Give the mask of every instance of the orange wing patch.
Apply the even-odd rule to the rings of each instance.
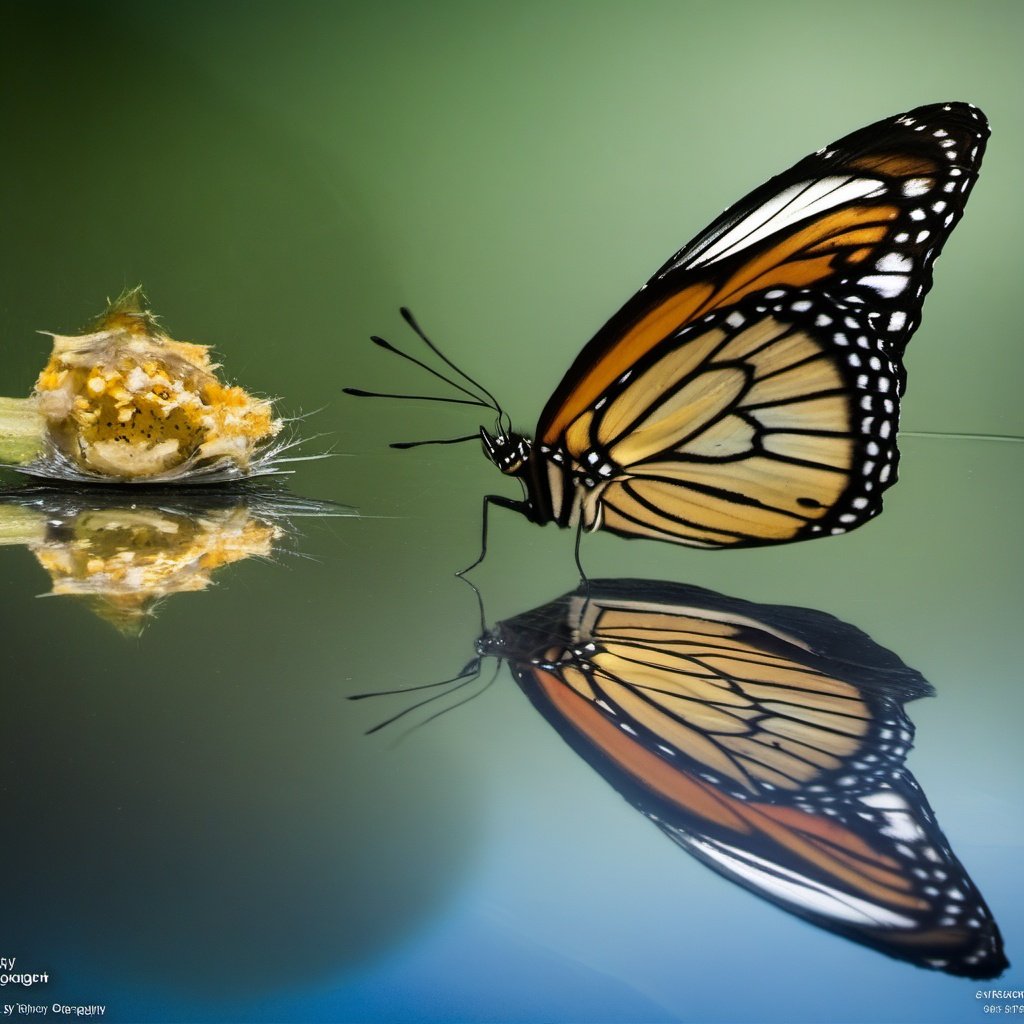
[[[700,317],[741,300],[745,295],[779,286],[805,287],[826,279],[836,271],[836,262],[845,253],[857,252],[859,260],[865,259],[864,249],[878,248],[888,235],[889,225],[900,213],[895,206],[853,207],[818,218],[800,231],[784,236],[776,245],[740,266],[723,284],[715,286],[706,281],[691,284],[669,296],[643,316],[602,356],[576,386],[544,429],[540,441],[555,446],[571,423],[600,398],[621,376],[663,340]]]
[[[934,175],[937,171],[936,163],[924,156],[895,153],[859,157],[849,161],[847,166],[873,174],[879,173],[896,178]]]
[[[549,671],[533,670],[544,694],[562,716],[611,760],[640,783],[689,814],[742,835],[760,834],[832,877],[846,888],[860,892],[881,904],[909,909],[927,909],[928,903],[913,894],[910,882],[899,873],[899,865],[891,858],[874,849],[859,836],[839,824],[793,808],[739,800],[686,772],[675,768],[631,739],[584,699],[566,687]]]

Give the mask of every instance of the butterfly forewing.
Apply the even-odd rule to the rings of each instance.
[[[557,454],[587,489],[583,518],[587,526],[709,547],[772,543],[848,531],[880,511],[882,491],[896,480],[898,403],[905,381],[901,353],[918,322],[934,259],[961,215],[981,160],[988,128],[980,112],[966,103],[926,106],[861,130],[798,163],[734,206],[667,263],[585,348],[545,408],[536,434],[544,452]]]

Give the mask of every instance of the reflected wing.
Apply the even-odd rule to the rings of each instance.
[[[591,526],[701,546],[728,546],[796,540],[855,527],[880,510],[880,492],[895,480],[898,401],[905,378],[900,356],[919,320],[935,257],[959,218],[976,177],[988,131],[981,113],[968,104],[927,106],[865,128],[802,161],[743,199],[670,260],[583,350],[542,413],[536,436],[547,450],[560,452],[600,501]]]
[[[670,837],[724,876],[816,924],[913,963],[971,977],[994,977],[1006,967],[999,931],[981,896],[946,841],[925,798],[903,763],[914,732],[900,701],[926,691],[927,684],[905,666],[901,675],[863,656],[866,638],[860,633],[858,663],[824,658],[803,636],[721,605],[716,610],[667,602],[608,599],[599,594],[570,604],[573,641],[563,651],[512,663],[513,673],[533,703],[583,757]]]

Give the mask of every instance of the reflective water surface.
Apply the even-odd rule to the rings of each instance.
[[[398,337],[405,303],[453,359],[489,387],[525,432],[587,337],[669,253],[739,195],[831,137],[917,103],[962,98],[985,108],[994,134],[971,206],[946,249],[909,355],[904,427],[919,431],[1021,435],[1019,130],[1019,6],[992,2],[978,18],[913,2],[886,10],[885,31],[860,9],[750,8],[741,21],[714,4],[444,4],[150,5],[7,4],[0,40],[3,214],[0,395],[26,395],[49,346],[36,330],[76,331],[104,297],[141,282],[170,325],[216,347],[240,384],[274,397],[332,457],[298,465],[283,496],[210,496],[206,504],[27,491],[7,476],[0,508],[3,710],[0,732],[0,957],[49,981],[2,987],[0,1006],[102,1005],[110,1021],[969,1021],[1006,1002],[989,991],[1022,989],[1024,820],[1020,635],[1024,444],[904,435],[899,476],[878,519],[846,536],[773,549],[711,553],[606,535],[584,537],[580,557],[593,580],[640,579],[677,613],[682,586],[723,594],[697,609],[743,617],[743,643],[766,632],[786,647],[759,648],[839,683],[889,730],[914,729],[913,749],[867,751],[858,732],[820,761],[801,755],[811,786],[853,777],[841,796],[868,816],[825,815],[882,857],[858,898],[883,908],[904,941],[934,907],[934,935],[895,950],[851,909],[832,829],[792,823],[827,793],[771,795],[779,779],[683,767],[654,794],[624,740],[597,725],[574,747],[544,720],[509,672],[542,679],[523,645],[482,663],[479,680],[367,736],[368,729],[444,687],[352,702],[351,696],[450,680],[527,614],[577,590],[572,534],[493,509],[486,560],[470,576],[483,600],[453,575],[479,554],[481,495],[514,492],[473,445],[391,452],[387,443],[475,433],[478,409],[345,399],[342,386],[422,387],[415,367],[385,366],[367,336]],[[979,955],[949,938],[965,929],[989,938],[975,973],[996,973],[996,929],[941,923],[984,900],[1011,964],[994,982],[915,962]],[[802,626],[774,617],[785,605],[871,644],[830,672]],[[897,774],[908,817],[870,803],[874,752]],[[709,807],[760,817],[758,841],[732,841]],[[902,844],[936,867],[942,908],[913,872]],[[554,620],[561,645],[584,605],[561,604]],[[709,795],[696,812],[679,800],[683,778]]]

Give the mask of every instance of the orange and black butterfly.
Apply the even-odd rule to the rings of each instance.
[[[935,258],[962,214],[979,169],[989,129],[983,114],[969,103],[927,105],[870,125],[816,152],[744,197],[668,261],[585,346],[543,409],[534,438],[515,433],[494,397],[429,345],[466,384],[429,370],[464,393],[459,401],[496,410],[496,433],[479,430],[486,457],[524,486],[521,501],[491,494],[484,501],[485,531],[489,503],[517,510],[533,521],[663,540],[706,549],[796,541],[850,531],[881,511],[881,493],[896,480],[899,401],[906,382],[902,354],[919,321]],[[406,310],[406,320],[427,340]],[[405,355],[378,337],[376,343]]]
[[[995,977],[1007,967],[999,930],[981,895],[948,843],[921,789],[904,764],[914,733],[903,702],[934,692],[923,677],[859,630],[827,614],[802,608],[760,605],[692,587],[658,581],[595,581],[542,607],[498,624],[478,640],[477,654],[504,659],[527,697],[578,754],[671,839],[722,875],[816,925],[913,964],[976,978]],[[479,677],[479,657],[457,677],[462,685]]]

